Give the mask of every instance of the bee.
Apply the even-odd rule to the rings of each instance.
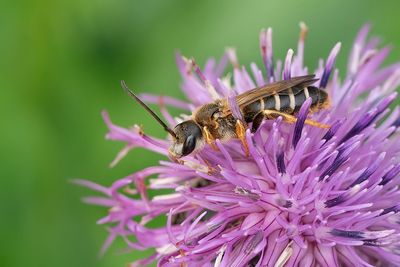
[[[121,85],[126,92],[149,112],[164,129],[171,135],[173,140],[168,152],[175,158],[180,158],[188,155],[200,150],[207,144],[216,149],[215,140],[219,139],[222,142],[226,142],[232,139],[240,139],[244,147],[246,154],[248,154],[248,147],[245,138],[245,133],[247,125],[251,123],[251,131],[256,132],[263,120],[270,120],[275,119],[281,116],[285,122],[292,123],[297,121],[295,114],[299,111],[301,106],[309,97],[312,99],[310,112],[315,112],[329,107],[329,97],[326,91],[311,85],[316,82],[315,75],[308,75],[291,78],[287,80],[280,81],[252,89],[236,96],[235,100],[240,110],[243,120],[235,119],[227,98],[217,100],[213,102],[202,105],[193,112],[191,118],[176,125],[173,130],[169,127],[137,96],[128,88],[124,81],[121,81]],[[330,126],[306,118],[305,124],[322,128],[329,128]]]

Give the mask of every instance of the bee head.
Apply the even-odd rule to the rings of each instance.
[[[204,142],[201,129],[197,123],[193,120],[189,120],[181,123],[177,125],[174,129],[174,131],[176,138],[174,138],[173,144],[170,146],[169,151],[173,156],[179,158],[188,155],[194,151],[199,149],[204,146]]]
[[[184,121],[176,126],[174,130],[170,129],[168,125],[163,122],[161,118],[144,103],[134,92],[129,89],[124,81],[121,81],[121,85],[128,95],[131,97],[143,107],[164,129],[167,132],[173,137],[173,144],[170,146],[169,151],[174,157],[179,158],[187,155],[191,153],[195,150],[202,148],[204,145],[204,141],[202,136],[202,132],[200,126],[193,120]]]

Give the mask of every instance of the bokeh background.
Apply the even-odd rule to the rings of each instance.
[[[320,57],[326,58],[330,50],[337,41],[342,41],[343,45],[337,64],[344,74],[348,51],[358,29],[366,22],[372,22],[373,33],[379,35],[385,43],[391,43],[394,48],[388,62],[400,59],[400,1],[316,1],[177,1],[133,1],[89,0],[85,1],[38,0],[34,1],[0,1],[0,147],[1,163],[0,212],[0,266],[122,266],[142,255],[138,253],[121,254],[122,242],[117,241],[101,259],[97,255],[106,236],[104,227],[95,225],[96,220],[107,213],[105,209],[81,204],[80,198],[92,192],[69,183],[72,178],[88,178],[108,186],[117,178],[157,162],[159,157],[140,149],[131,152],[117,167],[110,169],[108,165],[123,145],[103,140],[107,130],[99,113],[106,108],[116,123],[126,126],[136,123],[143,124],[147,132],[162,137],[164,133],[139,106],[133,103],[120,89],[119,81],[124,78],[136,91],[174,95],[183,98],[179,90],[180,78],[174,62],[174,53],[178,49],[186,55],[195,57],[201,65],[208,56],[220,57],[226,46],[236,46],[240,63],[246,65],[253,61],[260,63],[258,37],[259,30],[264,27],[273,26],[275,58],[283,58],[288,48],[296,48],[300,21],[306,21],[310,30],[306,43],[305,62],[313,71]]]

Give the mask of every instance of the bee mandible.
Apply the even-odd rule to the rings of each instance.
[[[281,116],[285,122],[292,123],[297,121],[295,114],[299,111],[301,106],[309,97],[312,99],[310,111],[315,112],[329,107],[329,97],[326,91],[311,85],[316,82],[315,75],[306,75],[276,82],[252,89],[236,96],[235,99],[242,115],[244,121],[235,118],[231,109],[227,98],[217,100],[213,102],[202,105],[193,112],[191,118],[176,125],[173,130],[169,127],[137,96],[128,88],[124,81],[121,81],[121,85],[129,95],[145,108],[156,120],[172,137],[173,140],[168,152],[175,158],[180,158],[200,150],[207,144],[216,149],[215,140],[218,139],[224,142],[234,139],[240,139],[244,147],[246,154],[248,154],[248,147],[245,138],[246,125],[252,123],[251,130],[253,132],[257,131],[263,120],[268,120],[275,119]],[[310,119],[306,119],[305,124],[322,128],[329,128],[330,126]]]

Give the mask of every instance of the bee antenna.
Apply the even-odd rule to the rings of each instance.
[[[174,138],[176,139],[177,138],[176,135],[171,128],[170,128],[161,120],[159,116],[146,105],[139,97],[134,94],[132,90],[129,89],[124,80],[122,80],[121,83],[121,85],[125,92],[135,100],[152,116],[164,129],[166,131]]]

